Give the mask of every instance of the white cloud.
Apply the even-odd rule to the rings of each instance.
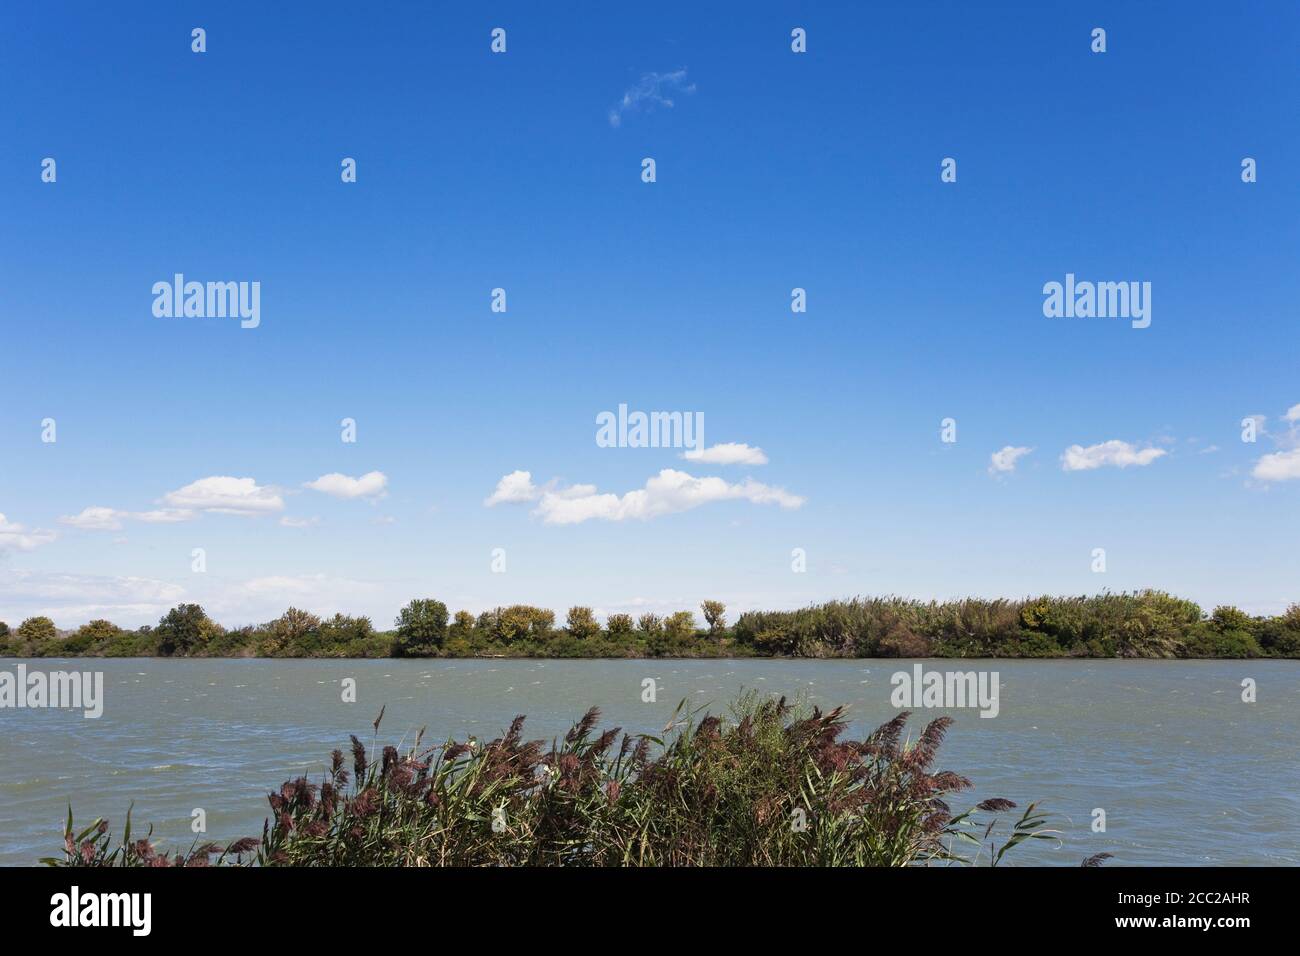
[[[162,502],[177,509],[251,516],[282,510],[285,504],[275,488],[259,486],[253,478],[238,478],[226,476],[213,476],[198,480],[182,488],[164,495]]]
[[[148,523],[174,523],[192,520],[195,516],[195,512],[188,509],[162,509],[143,512],[134,512],[129,514],[130,519]]]
[[[99,506],[91,506],[83,509],[79,514],[62,516],[58,519],[60,523],[86,530],[122,530],[122,522],[127,513],[110,508]]]
[[[39,615],[50,616],[59,627],[74,627],[94,618],[107,618],[122,626],[134,626],[144,623],[153,623],[169,608],[180,602],[185,596],[184,588],[155,579],[125,576],[100,576],[38,571],[0,571],[0,602],[6,613],[16,618]]]
[[[24,525],[8,521],[5,515],[0,512],[0,549],[9,549],[27,552],[58,538],[55,532],[38,529],[27,530]]]
[[[485,506],[490,507],[504,503],[519,503],[535,500],[540,494],[539,489],[532,483],[530,471],[517,470],[500,478],[493,493],[484,502]]]
[[[383,587],[373,583],[321,574],[282,574],[251,579],[224,585],[202,597],[203,606],[217,619],[225,621],[265,621],[280,616],[291,604],[323,617],[338,613],[359,614],[379,596],[386,593]],[[386,595],[394,601],[399,599],[398,595]]]
[[[283,594],[298,597],[319,592],[327,579],[325,575],[304,575],[296,576],[274,575],[245,581],[234,587],[234,592],[255,595],[268,595]]]
[[[598,488],[593,484],[580,484],[561,487],[558,479],[554,479],[542,488],[538,497],[548,495],[563,500],[582,498],[596,494]]]
[[[134,520],[149,523],[174,523],[192,519],[195,515],[194,511],[182,509],[167,509],[142,512],[129,512],[102,506],[85,507],[79,514],[62,516],[58,519],[60,523],[83,530],[121,530],[125,520]]]
[[[989,474],[997,474],[1014,472],[1017,460],[1030,453],[1033,449],[1029,447],[1012,446],[1008,445],[990,455]]]
[[[305,528],[314,527],[320,524],[320,518],[317,516],[302,518],[290,516],[282,516],[279,521],[280,526],[295,528]]]
[[[689,95],[695,92],[695,84],[688,82],[686,68],[666,73],[651,72],[643,74],[639,82],[625,92],[618,105],[610,111],[608,116],[611,127],[620,127],[624,113],[641,109],[651,110],[657,106],[671,108],[675,105],[671,95],[681,92]]]
[[[351,499],[358,498],[376,498],[385,496],[388,480],[385,474],[378,471],[373,471],[356,478],[338,473],[326,474],[313,481],[305,483],[305,487],[339,498]]]
[[[763,465],[768,463],[768,459],[762,449],[735,442],[717,444],[704,449],[694,449],[686,451],[681,457],[689,461],[706,464],[727,465],[741,464],[746,465]]]
[[[1125,468],[1132,466],[1145,466],[1168,453],[1164,449],[1148,448],[1139,449],[1130,443],[1119,440],[1112,440],[1086,447],[1077,444],[1070,446],[1061,456],[1063,471],[1078,471],[1091,470],[1106,466]]]
[[[746,500],[756,504],[776,504],[784,508],[799,508],[806,499],[783,490],[748,479],[739,483],[730,483],[719,477],[697,477],[672,469],[664,469],[648,480],[644,488],[628,492],[621,496],[611,493],[599,494],[590,486],[542,492],[536,512],[548,524],[574,524],[596,519],[608,521],[643,520],[693,509],[712,502],[731,500]]]
[[[1294,479],[1300,479],[1300,447],[1290,450],[1264,455],[1256,463],[1252,471],[1252,476],[1263,481],[1280,481]]]
[[[199,603],[211,616],[229,626],[269,620],[282,614],[291,604],[325,617],[338,612],[357,614],[395,607],[409,599],[406,586],[387,588],[373,583],[319,574],[285,574],[240,581],[225,580],[208,575],[190,575],[185,586],[143,577],[89,575],[0,569],[0,618],[13,622],[33,615],[49,615],[60,628],[74,628],[94,618],[105,618],[125,628],[154,623],[171,608],[184,601]]]
[[[1286,431],[1275,434],[1266,432],[1261,423],[1258,430],[1261,434],[1266,434],[1279,448],[1286,449],[1300,448],[1300,404],[1291,406],[1283,415],[1281,420],[1288,425]]]

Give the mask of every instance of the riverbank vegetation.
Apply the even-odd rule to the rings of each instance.
[[[369,619],[338,614],[325,619],[295,607],[266,624],[227,629],[214,622],[197,604],[174,607],[155,625],[128,631],[105,620],[95,620],[71,632],[58,631],[49,617],[29,617],[13,630],[0,622],[0,656],[27,657],[405,657],[510,657],[597,658],[786,656],[791,657],[1040,657],[1217,658],[1300,657],[1300,603],[1278,616],[1253,616],[1228,605],[1206,612],[1197,604],[1158,590],[1092,596],[920,601],[896,597],[853,598],[784,611],[746,611],[729,626],[724,604],[706,600],[700,608],[705,627],[687,609],[664,616],[609,614],[602,623],[590,607],[572,607],[561,624],[553,611],[526,605],[503,606],[476,616],[462,609],[451,616],[442,601],[419,598],[403,608],[391,631],[377,631]]]
[[[993,797],[957,813],[948,804],[972,785],[959,773],[932,770],[951,718],[934,719],[913,742],[903,743],[906,711],[860,741],[842,740],[847,725],[841,707],[827,713],[750,693],[731,706],[730,720],[676,710],[669,738],[623,735],[618,727],[598,732],[599,712],[594,708],[551,745],[523,739],[524,717],[516,717],[503,736],[485,744],[472,740],[422,749],[420,739],[404,754],[377,742],[382,710],[370,748],[354,735],[349,754],[335,750],[319,782],[301,776],[271,793],[262,836],[226,844],[202,843],[176,854],[160,851],[147,835],[133,840],[129,821],[119,841],[98,818],[77,834],[69,808],[62,856],[42,862],[70,866],[725,866],[900,866],[939,863],[1001,864],[1007,851],[1029,839],[1057,839],[1033,804],[1017,816],[1012,801]]]

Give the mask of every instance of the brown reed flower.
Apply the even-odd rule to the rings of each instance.
[[[355,735],[351,735],[351,748],[353,756],[353,769],[359,784],[365,774],[367,766],[367,759],[365,746]]]
[[[353,800],[351,809],[356,815],[362,818],[368,817],[377,810],[380,802],[377,791],[372,787],[366,789]]]
[[[606,731],[601,735],[593,746],[591,752],[594,755],[602,755],[612,746],[613,742],[621,731],[621,728],[616,727]]]
[[[470,746],[465,743],[453,743],[445,749],[443,753],[443,760],[447,762],[453,761],[471,750]]]
[[[911,711],[903,711],[888,722],[878,728],[870,734],[864,743],[870,753],[890,758],[897,756],[898,739],[904,726],[911,715]]]
[[[565,742],[571,744],[587,736],[598,721],[600,714],[599,708],[592,706],[584,715],[579,722],[572,727],[565,737]]]
[[[924,770],[928,768],[935,758],[948,729],[954,722],[951,717],[944,716],[935,719],[928,724],[914,746],[908,750],[903,759],[904,766],[909,769]]]

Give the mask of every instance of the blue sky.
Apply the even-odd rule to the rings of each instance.
[[[160,11],[55,3],[0,11],[0,210],[5,398],[0,423],[0,620],[47,612],[63,627],[94,617],[147,624],[180,600],[198,600],[226,625],[263,621],[291,605],[368,614],[384,627],[410,597],[433,596],[474,611],[511,602],[662,613],[721,598],[736,611],[859,594],[1014,596],[1155,587],[1271,613],[1300,598],[1300,326],[1297,38],[1300,13],[1288,2],[1195,11],[1184,4],[761,4],[610,9],[611,5],[320,5],[305,13],[256,4],[170,4]],[[766,464],[691,462],[674,449],[598,447],[595,417],[619,407],[704,413],[706,442],[761,447]],[[1125,318],[1045,318],[1042,287],[1070,272],[1082,280],[1151,282],[1151,327],[1135,330]],[[152,286],[178,272],[195,281],[259,281],[262,321],[154,317]],[[533,500],[484,506],[500,479],[528,471]],[[675,491],[610,501],[645,486],[666,468]],[[1029,448],[1008,472],[991,472],[991,455],[1006,447]],[[553,502],[578,499],[569,524],[547,521]],[[1061,456],[1074,444],[1093,469],[1067,470]],[[1263,415],[1258,442],[1243,443],[1241,420]],[[808,53],[790,51],[792,28],[807,30]],[[808,312],[791,313],[793,287],[807,289]],[[340,182],[342,158],[357,160],[357,183]],[[1107,52],[1090,52],[1092,28],[1106,28]],[[939,181],[944,157],[957,159],[957,182]],[[1242,158],[1257,160],[1258,182],[1241,182]],[[191,52],[192,28],[207,29],[207,52]],[[357,420],[357,442],[340,441],[341,419]],[[641,182],[642,158],[655,158],[657,182]],[[41,182],[43,158],[57,160],[57,182]],[[507,313],[489,309],[495,287],[507,291]],[[945,417],[957,420],[957,442],[940,441]],[[506,573],[491,571],[492,548],[505,548]],[[490,52],[495,27],[506,29],[506,53]],[[43,419],[56,419],[57,442],[41,442]],[[807,572],[791,571],[792,549],[805,549]],[[205,549],[206,573],[191,571],[193,548]],[[1094,548],[1106,549],[1106,573],[1092,571]]]

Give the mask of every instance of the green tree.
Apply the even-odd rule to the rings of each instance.
[[[654,636],[662,633],[663,629],[663,624],[662,620],[659,616],[652,613],[645,613],[639,616],[637,623],[637,627],[642,633],[648,637]]]
[[[718,635],[726,628],[725,614],[726,606],[721,602],[706,599],[700,606],[711,635]]]
[[[92,654],[101,653],[112,641],[119,640],[124,634],[121,628],[104,619],[96,619],[82,626],[64,642],[65,651],[70,654]]]
[[[1211,615],[1210,622],[1214,630],[1220,633],[1225,633],[1231,631],[1251,631],[1253,626],[1253,620],[1248,614],[1233,606],[1217,606]]]
[[[633,621],[630,615],[626,614],[612,614],[607,617],[606,628],[611,636],[621,637],[625,637],[633,631]]]
[[[161,656],[188,656],[201,653],[211,639],[224,633],[223,629],[208,617],[200,605],[194,604],[181,604],[171,610],[162,618],[153,633],[156,639],[158,652]]]
[[[415,599],[401,610],[395,624],[397,633],[394,648],[394,656],[427,656],[437,651],[445,642],[448,626],[448,609],[444,603],[431,599]]]
[[[553,611],[528,605],[514,605],[501,609],[497,609],[494,619],[493,637],[501,642],[510,644],[525,640],[544,640],[553,629],[555,617]]]
[[[319,632],[321,625],[320,618],[309,612],[291,606],[281,617],[269,623],[265,629],[267,635],[262,644],[262,653],[267,656],[279,656],[287,653],[291,656],[300,656],[301,649],[294,653],[295,645],[301,644],[308,636]]]
[[[696,621],[691,611],[679,611],[669,616],[664,622],[664,628],[670,638],[675,642],[682,642],[694,636],[696,627]]]
[[[366,645],[376,637],[371,619],[363,616],[353,617],[336,613],[333,618],[321,622],[318,632],[318,654],[334,657],[375,656],[370,651],[377,650],[380,655],[388,651],[390,647],[371,648]]]
[[[322,640],[331,643],[343,643],[371,638],[375,634],[373,624],[369,618],[364,616],[352,616],[336,613],[333,618],[321,623],[320,628]]]
[[[597,637],[601,630],[591,607],[575,606],[569,609],[566,619],[566,629],[571,636],[578,639],[587,639]]]
[[[56,638],[57,632],[54,623],[50,618],[42,616],[35,616],[24,620],[19,626],[16,633],[19,642],[28,646],[29,650],[36,650],[41,645]]]
[[[1300,657],[1300,604],[1292,604],[1283,615],[1267,618],[1260,627],[1260,643],[1268,653],[1278,656],[1291,657]]]
[[[461,610],[456,612],[449,629],[449,640],[468,640],[472,637],[476,624],[474,616],[466,610]]]

